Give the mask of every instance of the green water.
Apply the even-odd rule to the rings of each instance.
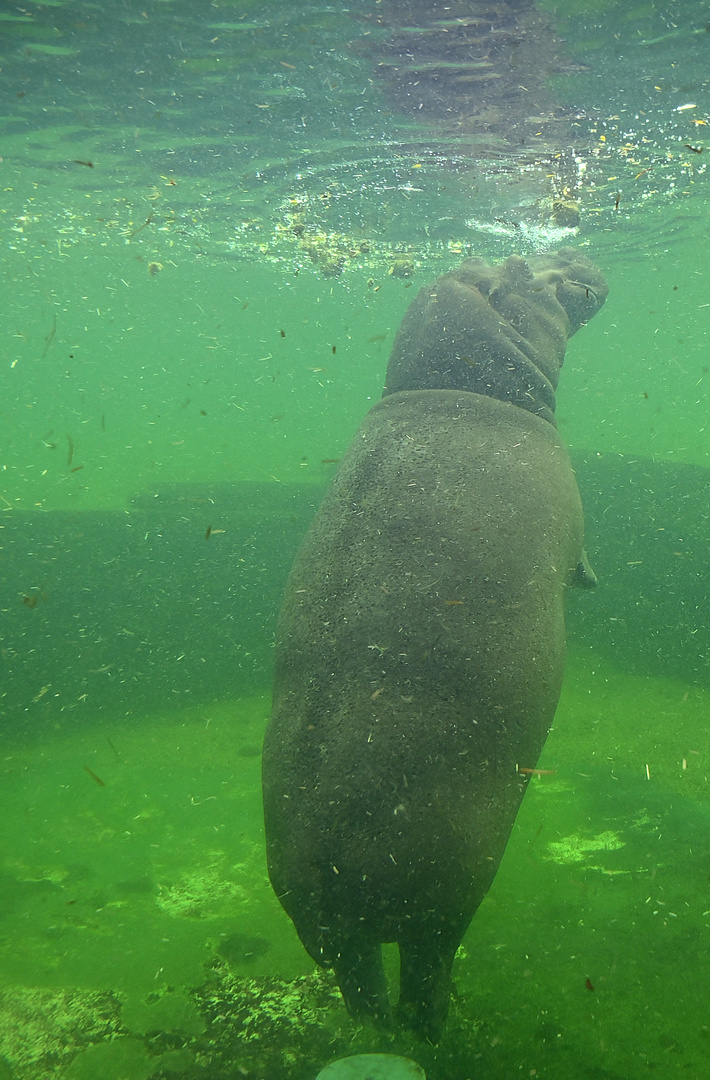
[[[411,1054],[436,1075],[538,1075],[641,1076],[654,1067],[659,1075],[702,1074],[708,1036],[704,981],[708,919],[708,753],[703,731],[709,691],[651,677],[631,677],[602,661],[573,652],[556,723],[539,766],[547,772],[533,780],[494,886],[464,940],[457,965],[457,991],[447,1032],[438,1050],[399,1037],[378,1035],[348,1022],[329,977],[315,974],[265,878],[259,785],[259,748],[269,704],[267,695],[83,730],[34,742],[5,740],[2,769],[3,873],[3,1020],[0,1049],[20,1075],[43,1076],[68,1061],[61,1075],[90,1077],[101,1044],[101,1076],[195,1074],[195,1060],[213,1062],[206,1075],[223,1075],[224,1056],[257,1075],[314,1075],[324,1057],[378,1048]],[[123,1065],[127,1043],[136,1057]]]
[[[610,1079],[704,1075],[710,1029],[706,998],[709,859],[707,600],[708,338],[706,145],[710,147],[708,3],[545,3],[571,60],[547,80],[572,118],[577,165],[566,142],[563,167],[545,144],[516,159],[500,124],[484,135],[406,112],[378,75],[395,16],[373,0],[343,11],[318,3],[44,2],[0,9],[1,349],[0,596],[0,1079],[312,1080],[328,1060],[365,1051],[409,1054],[436,1080],[522,1077]],[[269,710],[273,626],[288,567],[312,513],[365,412],[379,397],[394,333],[417,290],[472,252],[494,259],[563,243],[581,245],[610,280],[607,306],[570,343],[557,400],[558,424],[579,472],[599,590],[570,600],[569,664],[556,722],[528,792],[498,875],[459,952],[451,1016],[439,1047],[363,1028],[348,1019],[331,976],[314,971],[266,878],[261,815],[260,744]],[[545,209],[567,183],[581,210],[578,230],[554,232]],[[412,38],[415,11],[399,19]]]

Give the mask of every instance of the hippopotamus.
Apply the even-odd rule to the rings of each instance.
[[[393,344],[383,397],[367,415],[343,459],[292,567],[277,630],[273,708],[263,747],[263,784],[268,870],[273,887],[308,953],[318,964],[333,969],[349,1013],[385,1026],[398,1022],[434,1042],[439,1038],[448,1010],[454,954],[499,865],[529,778],[554,717],[562,683],[565,647],[564,600],[568,585],[595,582],[583,552],[583,509],[570,461],[555,424],[555,392],[567,341],[603,304],[608,290],[601,273],[579,252],[568,249],[526,260],[516,255],[497,266],[472,258],[421,291],[406,314]],[[396,941],[400,956],[399,1001],[391,1010],[380,945]]]

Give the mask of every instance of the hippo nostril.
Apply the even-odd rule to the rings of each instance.
[[[591,285],[583,282],[575,281],[570,279],[566,279],[565,284],[571,286],[584,290],[586,298],[591,298],[595,304],[600,305],[599,299],[597,294]]]

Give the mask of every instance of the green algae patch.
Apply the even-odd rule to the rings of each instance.
[[[573,863],[581,863],[587,860],[591,855],[601,851],[610,851],[617,850],[625,846],[625,842],[621,840],[616,832],[609,830],[595,836],[586,838],[576,834],[568,836],[559,841],[552,841],[548,843],[549,858],[558,863],[566,864]]]
[[[0,988],[0,1060],[6,1062],[12,1077],[30,1077],[36,1080],[55,1075],[58,1065],[63,1066],[89,1045],[115,1039],[120,1033],[120,1003],[114,995],[105,992],[99,993],[79,989],[55,990],[34,987]],[[5,1074],[0,1069],[0,1080],[5,1080]]]

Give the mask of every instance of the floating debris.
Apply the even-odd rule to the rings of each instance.
[[[98,786],[102,787],[106,787],[105,783],[88,765],[83,765],[84,770]]]

